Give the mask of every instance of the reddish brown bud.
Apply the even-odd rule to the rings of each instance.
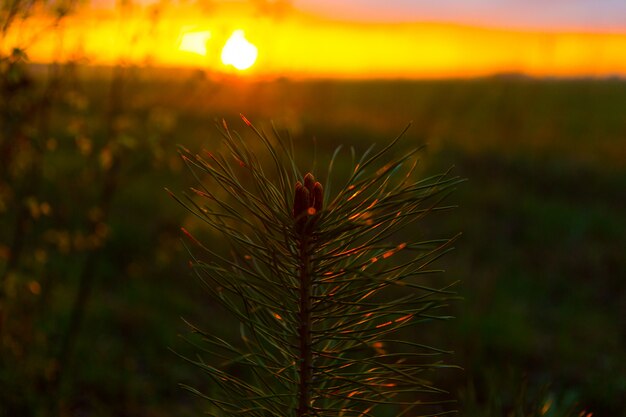
[[[298,181],[295,187],[295,192],[293,210],[293,214],[294,218],[298,218],[307,210],[308,206],[308,190]]]
[[[310,206],[311,194],[307,188],[303,187],[302,190],[302,198],[301,196],[302,202],[302,212],[306,212],[306,211]]]
[[[314,176],[310,173],[307,173],[304,178],[304,186],[312,193],[315,181],[315,180]]]
[[[313,197],[313,206],[317,212],[321,211],[323,206],[323,188],[320,182],[315,182],[313,189],[312,195]]]
[[[323,203],[323,188],[319,182],[315,182],[315,178],[311,173],[307,173],[303,180],[304,184],[298,181],[295,186],[295,190],[293,212],[293,216],[296,221],[296,227],[299,232],[304,232],[311,228],[314,222],[313,217],[322,209]]]

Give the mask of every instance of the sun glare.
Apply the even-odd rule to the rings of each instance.
[[[221,53],[221,60],[226,65],[231,65],[239,70],[245,70],[252,66],[256,60],[258,52],[257,47],[251,43],[245,38],[243,30],[236,30],[227,41]]]
[[[184,33],[180,36],[179,45],[179,50],[194,53],[200,55],[206,56],[207,51],[206,46],[207,42],[211,37],[211,33],[208,31],[198,31],[196,32],[190,32]]]

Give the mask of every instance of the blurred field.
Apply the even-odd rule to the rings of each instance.
[[[187,331],[180,317],[225,331],[235,325],[219,315],[189,272],[178,227],[198,227],[162,188],[181,191],[194,183],[175,152],[178,144],[193,150],[219,149],[219,134],[214,125],[222,118],[245,137],[252,137],[237,115],[242,112],[256,125],[270,132],[271,124],[292,137],[306,164],[315,150],[321,162],[340,144],[363,151],[372,143],[384,145],[412,121],[401,147],[427,145],[422,158],[424,176],[454,167],[453,173],[469,179],[448,199],[460,208],[430,217],[419,236],[438,237],[464,232],[455,251],[440,263],[447,271],[441,282],[461,281],[456,287],[463,300],[450,307],[456,319],[433,327],[418,339],[456,351],[448,360],[465,368],[441,376],[440,384],[460,399],[461,416],[576,415],[583,409],[596,415],[626,416],[626,257],[626,205],[623,192],[626,187],[626,82],[619,80],[541,80],[507,76],[471,80],[338,82],[281,80],[250,82],[193,72],[178,73],[134,68],[90,69],[74,66],[17,66],[13,78],[6,76],[3,83],[0,189],[0,266],[3,314],[0,366],[0,416],[38,416],[59,409],[64,416],[183,416],[201,412],[204,403],[176,387],[180,381],[203,387],[203,376],[167,349],[194,352],[178,335]]]

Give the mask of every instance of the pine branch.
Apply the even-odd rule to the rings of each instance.
[[[381,163],[400,137],[376,153],[372,146],[355,164],[344,186],[331,193],[339,150],[332,155],[324,188],[310,172],[303,177],[296,165],[293,146],[285,144],[277,134],[273,141],[245,120],[267,152],[267,159],[255,153],[246,141],[222,125],[226,153],[205,152],[203,157],[181,148],[181,156],[198,182],[191,195],[176,199],[212,230],[220,233],[230,243],[230,257],[221,250],[204,244],[183,228],[190,243],[194,269],[215,301],[219,302],[240,324],[240,340],[227,340],[192,326],[192,331],[204,338],[203,346],[197,348],[211,356],[210,361],[189,360],[207,373],[213,382],[213,392],[204,395],[192,388],[186,388],[210,401],[215,416],[374,416],[379,408],[389,406],[400,407],[404,416],[419,408],[448,402],[430,398],[443,393],[426,379],[430,372],[450,366],[439,360],[428,360],[450,353],[402,338],[403,333],[430,321],[450,318],[439,312],[453,296],[449,286],[431,287],[422,277],[437,272],[430,266],[451,249],[455,238],[414,242],[395,242],[399,233],[433,211],[450,209],[441,202],[460,180],[446,173],[419,180],[415,179],[416,150],[406,152],[398,159]]]

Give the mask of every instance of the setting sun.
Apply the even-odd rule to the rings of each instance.
[[[252,66],[255,62],[258,54],[257,47],[251,43],[245,38],[243,30],[236,30],[227,41],[222,51],[221,58],[223,64],[232,66],[239,70],[245,70]]]

